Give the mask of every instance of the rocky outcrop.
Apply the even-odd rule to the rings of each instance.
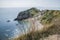
[[[30,8],[32,9],[29,9],[25,11],[20,12],[15,20],[22,20],[34,17],[34,16],[40,12],[41,11],[35,8]]]

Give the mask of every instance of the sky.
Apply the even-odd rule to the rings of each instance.
[[[0,7],[60,7],[60,0],[0,0]]]

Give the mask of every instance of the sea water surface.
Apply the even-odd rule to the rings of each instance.
[[[27,29],[26,25],[28,25],[26,23],[22,22],[20,22],[20,24],[16,21],[13,20],[17,17],[17,16],[19,12],[29,9],[30,8],[0,8],[0,40],[8,40],[13,37],[18,37],[18,35],[21,35],[23,33],[24,29]],[[56,8],[56,9],[60,9],[60,8]],[[45,9],[43,8],[41,8],[41,9]],[[52,9],[53,9],[53,8],[52,7]],[[55,8],[54,7],[54,9],[55,9]],[[24,28],[24,26],[25,26],[25,27]],[[39,8],[39,9],[40,9],[40,8]]]
[[[9,40],[9,38],[16,37],[18,37],[18,35],[21,35],[24,29],[21,28],[24,26],[25,26],[24,23],[22,21],[20,25],[17,21],[14,21],[14,20],[17,16],[19,12],[26,10],[28,8],[0,8],[0,40]],[[27,27],[25,27],[25,28],[26,28]]]

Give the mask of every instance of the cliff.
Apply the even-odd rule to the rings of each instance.
[[[28,10],[25,12],[30,12],[28,13],[33,14],[33,17],[30,18],[30,17],[25,20],[27,20],[31,22],[32,24],[31,28],[32,26],[32,31],[27,33],[28,34],[23,34],[23,35],[19,37],[14,39],[15,40],[45,40],[45,39],[48,40],[49,40],[48,37],[51,38],[50,36],[52,35],[57,35],[55,34],[60,35],[60,10],[47,10],[39,11],[39,9],[37,13],[35,10],[35,8],[33,8]],[[39,29],[39,30],[35,31],[35,28],[38,27],[37,29]],[[40,25],[44,25],[42,27],[42,29]],[[53,38],[52,40],[54,40]],[[34,10],[33,11],[33,9],[34,9]],[[21,15],[21,14],[20,13],[20,15]],[[38,25],[38,23],[39,23],[39,24]],[[36,26],[35,27],[35,25],[36,25]],[[55,36],[53,36],[53,37],[54,37]],[[59,36],[59,38],[60,38],[60,37]],[[46,39],[46,38],[47,38],[48,39]],[[39,28],[40,27],[40,29]]]

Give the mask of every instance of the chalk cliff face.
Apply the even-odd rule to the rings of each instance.
[[[59,34],[60,33],[59,30],[60,30],[60,10],[43,10],[41,11],[35,8],[32,8],[25,11],[23,11],[18,14],[17,18],[15,20],[17,20],[20,23],[20,21],[25,22],[26,25],[26,22],[27,22],[27,24],[30,24],[27,27],[29,27],[29,29],[28,28],[27,35],[28,35],[28,32],[30,36],[32,36],[30,34],[32,32],[32,34],[34,33],[34,36],[32,35],[34,38],[38,33],[40,34],[39,36],[36,36],[40,38],[40,35],[42,35],[42,36],[50,35],[50,34]],[[22,39],[22,40],[25,40],[25,39]],[[56,28],[58,29],[57,31]],[[38,30],[39,32],[37,32]],[[19,39],[20,37],[18,38]],[[47,34],[47,33],[49,33]],[[59,28],[59,29],[58,28]],[[24,35],[25,36],[25,35]],[[28,37],[28,36],[27,37]],[[25,37],[24,37],[25,38]],[[27,39],[27,38],[26,39]]]
[[[17,20],[19,24],[22,20],[22,24],[25,25],[24,28],[26,26],[27,27],[28,31],[29,32],[33,30],[33,31],[40,30],[43,26],[40,22],[40,20],[39,20],[41,16],[42,12],[38,9],[34,8],[30,8],[32,9],[29,9],[25,11],[20,12],[15,20]],[[28,25],[26,25],[26,24],[27,24]]]

